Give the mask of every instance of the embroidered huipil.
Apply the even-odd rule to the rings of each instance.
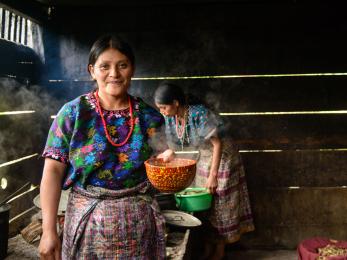
[[[131,97],[134,116],[134,130],[127,143],[119,147],[112,146],[108,141],[105,134],[101,118],[97,109],[93,92],[80,96],[72,101],[67,103],[61,108],[50,129],[44,151],[42,156],[58,160],[67,164],[67,173],[64,180],[63,190],[75,185],[85,188],[86,184],[115,190],[134,187],[147,179],[143,162],[152,155],[154,149],[159,151],[165,149],[163,136],[160,129],[164,122],[163,117],[154,109],[145,103],[139,98]],[[116,143],[122,142],[126,137],[130,128],[130,117],[129,108],[123,110],[111,111],[103,110],[109,134]]]
[[[185,129],[184,134],[182,138],[178,138],[176,131],[176,121],[174,116],[169,117],[165,117],[165,122],[166,128],[165,130],[168,143],[171,149],[180,150],[185,148],[190,149],[201,149],[210,144],[206,141],[212,136],[217,133],[218,129],[221,125],[220,119],[212,112],[203,105],[190,105],[188,108],[188,112],[186,120]]]
[[[217,175],[218,186],[212,202],[211,209],[199,216],[202,221],[208,222],[214,229],[208,229],[206,238],[213,243],[221,241],[225,243],[232,243],[238,240],[243,233],[254,230],[253,221],[250,204],[244,169],[241,158],[237,149],[231,139],[225,138],[220,134],[223,126],[219,117],[203,105],[190,105],[188,110],[185,133],[183,138],[178,138],[176,131],[176,122],[175,117],[165,117],[167,139],[170,147],[177,150],[183,149],[188,150],[199,150],[199,155],[191,155],[192,158],[198,160],[197,165],[196,176],[192,186],[205,187],[209,177],[212,163],[213,153],[213,146],[209,140],[213,136],[218,136],[222,142],[222,152]]]

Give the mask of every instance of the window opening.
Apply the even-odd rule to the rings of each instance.
[[[33,48],[33,33],[34,27],[38,25],[29,19],[21,16],[17,14],[2,7],[0,7],[0,38],[20,44]]]

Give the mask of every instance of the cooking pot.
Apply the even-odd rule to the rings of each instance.
[[[159,193],[154,195],[158,203],[161,210],[175,210],[177,209],[176,204],[175,198],[174,194],[170,193]]]
[[[1,229],[0,236],[0,259],[5,259],[5,258],[7,254],[8,244],[9,224],[9,212],[11,207],[9,204],[5,204],[0,207],[0,231]]]

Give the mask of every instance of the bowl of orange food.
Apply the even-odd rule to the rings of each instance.
[[[191,159],[179,158],[175,158],[169,162],[165,162],[161,159],[157,158],[151,158],[145,162],[146,172],[149,180],[153,186],[157,189],[162,192],[168,192],[172,193],[181,191],[188,187],[192,182],[195,176],[196,170],[196,161]]]

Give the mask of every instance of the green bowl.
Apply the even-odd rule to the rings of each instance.
[[[177,208],[180,210],[188,212],[192,212],[203,211],[209,209],[211,206],[212,199],[212,195],[204,188],[199,188],[195,187],[197,188],[188,188],[178,193],[175,193],[175,197]]]

